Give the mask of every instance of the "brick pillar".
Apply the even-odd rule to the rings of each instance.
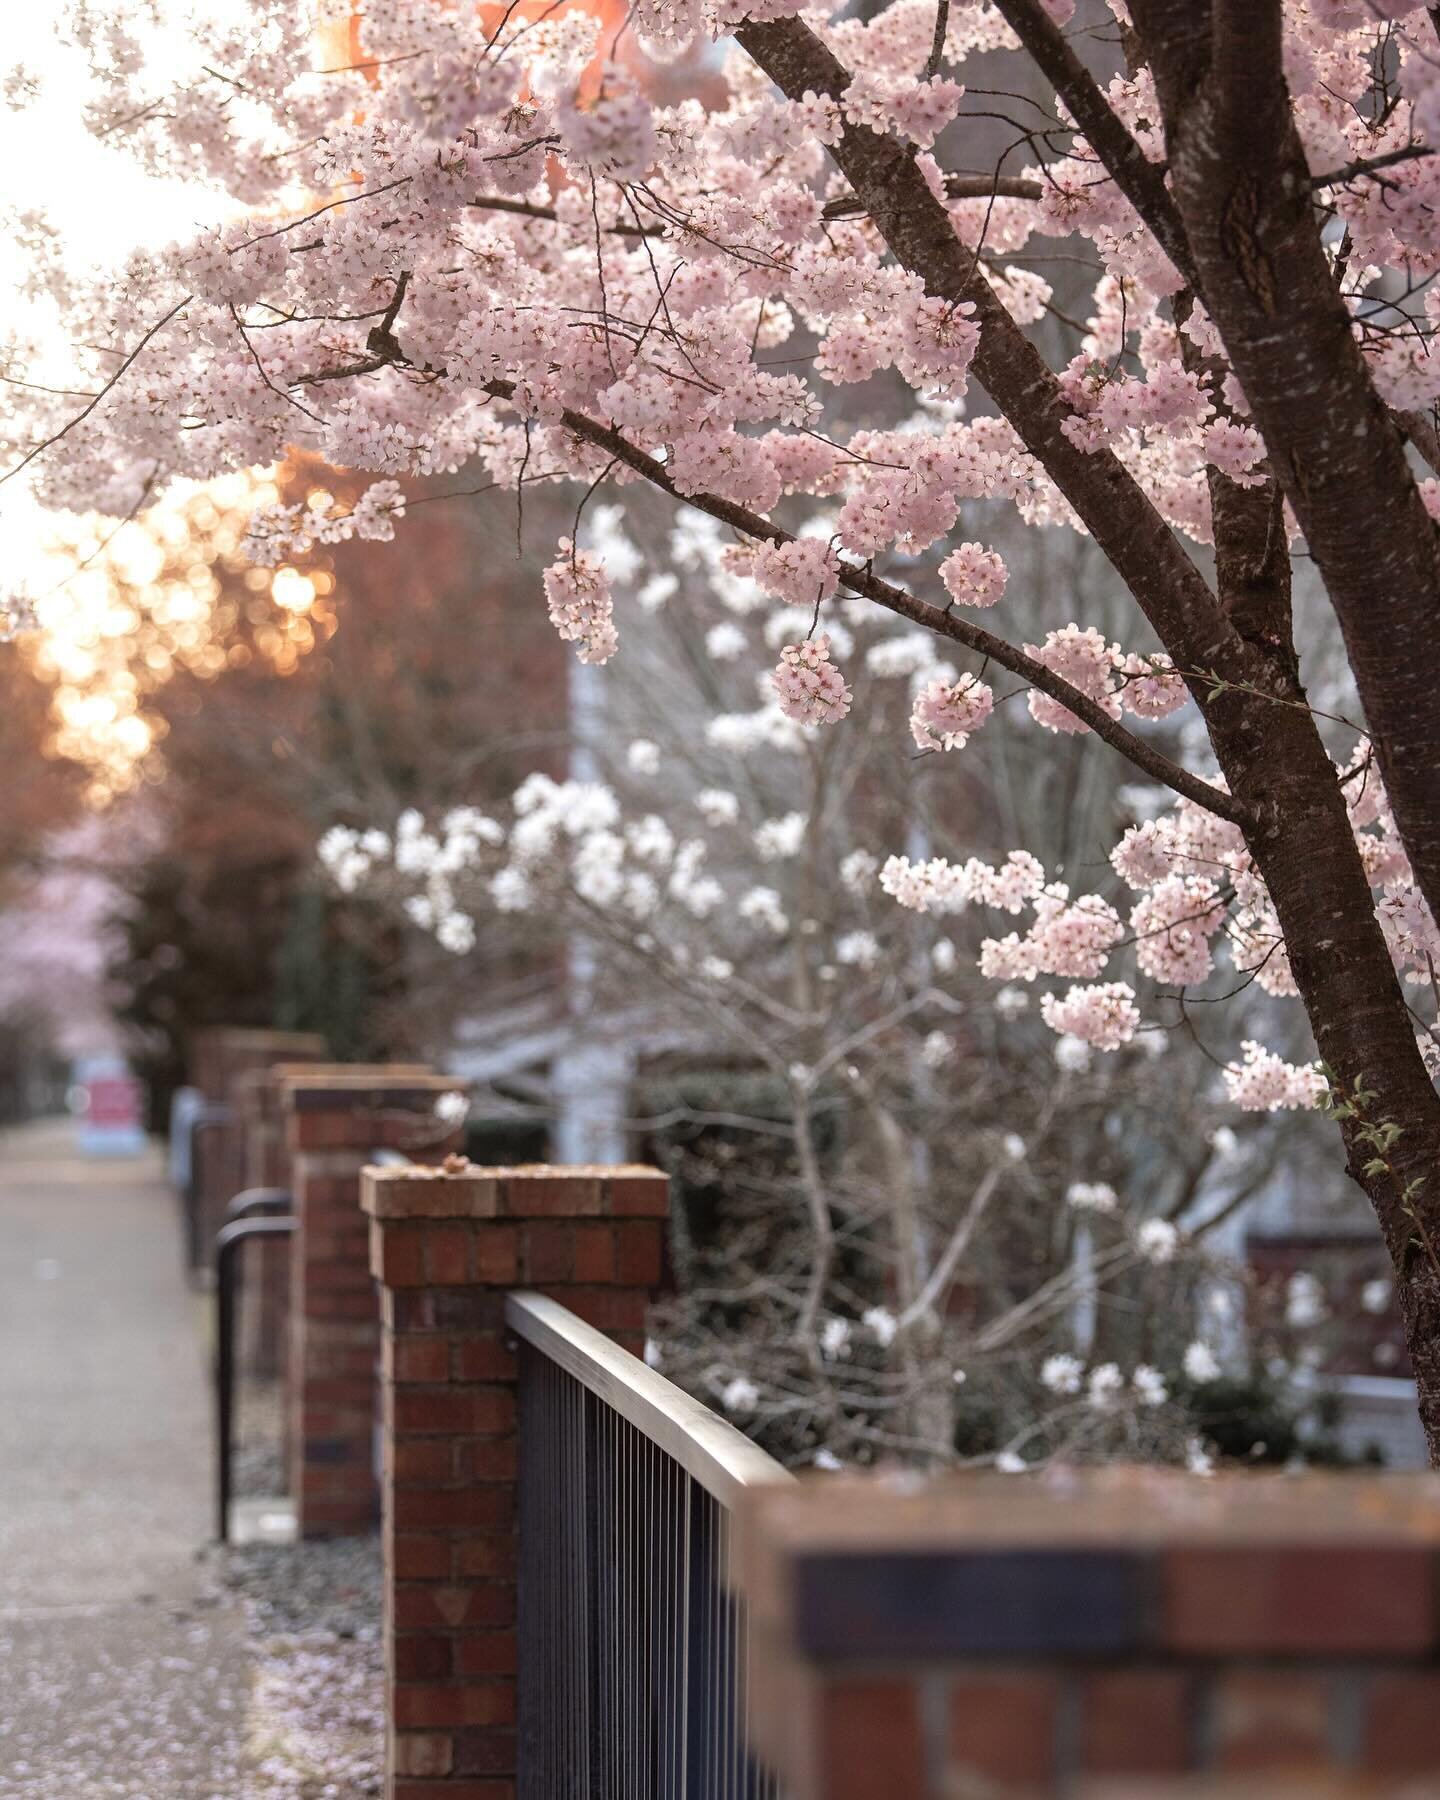
[[[385,1425],[384,1496],[387,1800],[511,1800],[515,1783],[516,1359],[502,1322],[506,1290],[519,1286],[551,1295],[635,1353],[642,1348],[646,1301],[661,1277],[667,1186],[663,1173],[645,1167],[470,1168],[432,1177],[387,1170],[366,1170],[363,1205],[371,1220],[372,1266],[383,1287]]]
[[[238,1189],[287,1188],[291,1185],[280,1100],[285,1075],[310,1071],[322,1061],[320,1054],[304,1057],[293,1056],[281,1063],[242,1069],[230,1086],[239,1137]],[[283,1367],[289,1315],[289,1246],[286,1240],[263,1238],[244,1249],[244,1281],[238,1333],[240,1366],[244,1374],[264,1380],[275,1380]]]
[[[360,1210],[360,1171],[377,1149],[399,1149],[415,1162],[438,1161],[458,1146],[459,1128],[441,1121],[434,1110],[438,1096],[456,1089],[452,1080],[405,1064],[357,1070],[353,1065],[288,1072],[280,1092],[297,1226],[290,1248],[287,1432],[290,1482],[301,1537],[352,1535],[370,1530],[378,1521],[379,1491],[375,1470],[375,1438],[378,1414],[379,1304],[369,1267],[366,1222]]]
[[[749,1612],[751,1733],[790,1800],[1032,1800],[1085,1795],[1098,1800],[1348,1794],[1407,1800],[1440,1790],[1440,1477],[1222,1474],[1204,1482],[1169,1470],[1070,1470],[1050,1478],[970,1476],[905,1490],[857,1480],[813,1481],[747,1496],[740,1516],[739,1573]]]

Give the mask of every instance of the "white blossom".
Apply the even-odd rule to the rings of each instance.
[[[882,1347],[887,1347],[893,1342],[898,1330],[898,1321],[888,1309],[880,1306],[873,1306],[862,1313],[862,1322]]]
[[[948,1034],[938,1029],[928,1033],[922,1042],[920,1051],[921,1059],[927,1068],[939,1069],[953,1060],[956,1054],[955,1040]]]
[[[759,1400],[759,1391],[753,1382],[742,1376],[736,1376],[726,1383],[721,1392],[721,1403],[726,1411],[733,1414],[743,1414],[753,1412]]]
[[[1047,1357],[1041,1366],[1040,1379],[1043,1386],[1052,1392],[1061,1395],[1075,1395],[1081,1391],[1084,1374],[1084,1365],[1080,1358],[1068,1353],[1056,1353]]]
[[[1118,1197],[1114,1188],[1106,1182],[1072,1182],[1067,1189],[1065,1198],[1068,1205],[1078,1211],[1088,1211],[1104,1214],[1114,1214],[1118,1209]]]
[[[732,823],[739,817],[739,804],[737,796],[731,791],[720,789],[705,789],[696,795],[696,806],[709,825],[716,826]]]
[[[1152,1218],[1141,1222],[1135,1233],[1136,1247],[1145,1259],[1157,1266],[1169,1263],[1174,1257],[1179,1247],[1180,1235],[1176,1227],[1167,1220]]]
[[[661,765],[661,754],[659,746],[649,739],[637,738],[629,744],[627,752],[627,764],[632,771],[638,774],[649,776],[658,773]]]
[[[1286,1322],[1294,1329],[1309,1329],[1319,1324],[1325,1318],[1327,1310],[1323,1288],[1317,1278],[1309,1272],[1301,1271],[1291,1276],[1286,1286],[1285,1309]]]
[[[1093,1059],[1093,1053],[1090,1045],[1073,1033],[1064,1033],[1056,1039],[1053,1055],[1057,1066],[1068,1073],[1084,1073],[1090,1069]]]
[[[1377,1278],[1366,1282],[1360,1290],[1360,1304],[1366,1312],[1377,1315],[1385,1312],[1390,1305],[1393,1290],[1391,1281],[1386,1278]]]

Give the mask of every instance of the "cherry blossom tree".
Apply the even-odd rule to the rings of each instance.
[[[334,0],[313,18],[287,0],[261,0],[238,29],[197,30],[193,77],[154,85],[144,56],[149,9],[85,4],[72,23],[99,83],[92,123],[166,171],[224,187],[233,210],[218,227],[97,281],[77,272],[37,220],[26,221],[36,272],[68,323],[77,368],[61,383],[21,364],[9,459],[49,504],[126,514],[168,482],[273,461],[289,444],[378,477],[351,507],[280,506],[252,523],[252,551],[270,562],[342,536],[389,537],[405,509],[405,478],[478,464],[498,487],[646,485],[726,527],[733,571],[810,618],[778,651],[778,702],[812,732],[862,729],[831,621],[843,593],[938,635],[957,669],[918,696],[911,731],[926,754],[962,758],[1014,677],[1041,732],[1094,735],[1176,796],[1173,808],[1114,846],[1146,974],[1184,988],[1202,979],[1223,936],[1243,977],[1302,1002],[1321,1062],[1289,1063],[1257,1041],[1237,1050],[1232,1087],[1241,1106],[1329,1106],[1390,1249],[1432,1450],[1440,1457],[1440,1106],[1417,1032],[1431,1033],[1440,886],[1440,686],[1432,679],[1440,600],[1433,276],[1440,49],[1430,11],[1395,0],[1124,0],[1074,16],[1071,0],[896,0],[862,19],[792,0],[637,0],[625,32],[580,7],[441,8],[420,0]],[[916,910],[997,904],[1028,917],[985,953],[987,974],[1057,983],[1041,1004],[1054,1028],[1113,1055],[1145,1022],[1136,993],[1109,965],[1128,929],[1104,895],[1062,893],[1026,848],[976,866],[910,857],[897,845],[883,888]],[[1027,603],[982,541],[989,503],[1010,505],[1033,530],[1076,524],[1092,536],[1134,609],[1123,643],[1085,617],[1030,638]],[[1343,634],[1354,691],[1352,745],[1335,756],[1309,699],[1292,620],[1291,566],[1303,545]],[[573,527],[560,542],[544,593],[556,630],[599,664],[625,640],[612,579]],[[1081,319],[1058,300],[1032,245],[1050,239],[1093,269]],[[1205,746],[1181,761],[1159,748],[1149,721],[1192,708]],[[826,533],[795,535],[786,496],[830,509]],[[666,103],[648,96],[628,40],[666,70]],[[989,81],[991,51],[1024,63],[1024,81]]]
[[[1312,1160],[1313,1122],[1255,1113],[1229,1124],[1224,1080],[1180,1020],[1155,1018],[1113,1055],[1047,1027],[1026,974],[1000,986],[980,972],[994,920],[1025,893],[1024,866],[967,864],[989,901],[918,917],[892,905],[876,880],[888,843],[982,843],[1013,770],[1030,758],[1036,729],[1022,710],[997,722],[958,774],[932,754],[895,756],[892,738],[915,700],[958,679],[938,640],[853,597],[834,607],[830,633],[857,716],[887,729],[812,732],[756,672],[813,609],[775,608],[755,580],[733,574],[726,533],[692,514],[668,534],[606,505],[587,512],[579,550],[637,597],[624,655],[604,677],[603,716],[584,735],[586,778],[531,774],[505,802],[391,811],[327,833],[320,854],[340,890],[389,905],[438,946],[446,967],[425,986],[465,996],[487,1041],[498,1033],[496,967],[558,967],[566,939],[586,944],[585,1034],[592,1046],[622,1050],[633,1069],[631,1132],[659,1130],[682,1195],[690,1175],[716,1216],[696,1224],[682,1199],[673,1218],[677,1295],[654,1319],[654,1348],[667,1370],[794,1460],[991,1461],[1015,1469],[1058,1455],[1205,1459],[1207,1439],[1256,1372],[1303,1408],[1316,1342],[1269,1351],[1234,1231],[1257,1190]],[[1152,793],[1115,794],[1119,763],[1097,763],[1074,740],[1049,759],[1050,778],[1084,773],[1071,809],[1027,817],[1025,836],[1052,869],[1085,859],[1091,813],[1149,804]],[[530,1034],[571,1024],[565,985],[550,981],[550,1015],[526,1014]],[[1050,931],[1083,934],[1115,916],[1092,905]],[[1086,558],[1082,541],[1066,533],[1071,576]],[[1257,989],[1241,1007],[1274,1011]]]

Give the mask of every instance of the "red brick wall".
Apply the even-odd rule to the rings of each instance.
[[[378,1520],[379,1490],[374,1467],[378,1412],[379,1302],[369,1269],[367,1227],[360,1206],[360,1172],[377,1148],[395,1148],[418,1162],[437,1161],[457,1146],[458,1132],[435,1118],[435,1100],[456,1086],[451,1080],[409,1066],[358,1071],[353,1067],[287,1073],[281,1093],[296,1230],[290,1241],[287,1441],[298,1528],[303,1537],[361,1534]]]
[[[270,1380],[281,1374],[288,1335],[290,1243],[282,1239],[262,1239],[245,1248],[238,1337],[239,1366],[245,1375]],[[280,1099],[283,1076],[315,1068],[321,1059],[316,1057],[242,1070],[231,1087],[240,1138],[239,1188],[290,1188],[290,1178]]]
[[[635,1353],[642,1348],[647,1299],[661,1278],[667,1185],[661,1172],[646,1168],[468,1168],[460,1173],[429,1176],[370,1170],[365,1175],[365,1210],[370,1214],[373,1267],[382,1284],[384,1318],[387,1800],[512,1800],[515,1779],[516,1359],[504,1327],[505,1290],[521,1286],[551,1295]]]
[[[1238,1476],[1201,1481],[1163,1471],[1107,1470],[1053,1478],[971,1477],[907,1492],[876,1482],[816,1481],[754,1497],[741,1518],[739,1573],[751,1615],[750,1713],[753,1733],[791,1800],[1005,1800],[1046,1797],[1348,1795],[1422,1800],[1440,1788],[1440,1477]]]

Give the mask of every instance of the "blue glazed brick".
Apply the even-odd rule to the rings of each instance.
[[[318,1465],[337,1465],[362,1461],[366,1452],[363,1445],[359,1449],[352,1438],[312,1437],[306,1440],[304,1447],[304,1459],[307,1464]]]
[[[796,1557],[794,1579],[794,1628],[797,1647],[822,1660],[1038,1655],[1111,1655],[1138,1648],[1145,1636],[1145,1564],[1130,1552],[1076,1549],[966,1552],[909,1552],[875,1555],[827,1553]]]

